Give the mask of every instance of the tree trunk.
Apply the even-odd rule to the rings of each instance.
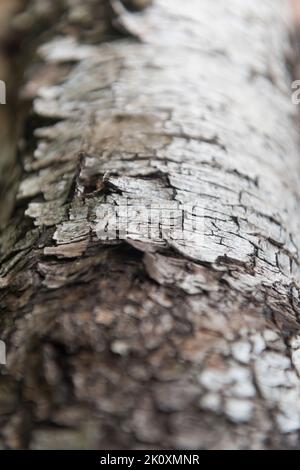
[[[154,6],[140,13],[129,12],[117,1],[109,2],[115,25],[129,33],[127,37],[99,44],[99,39],[111,34],[107,15],[90,0],[84,3],[71,0],[71,12],[39,50],[40,60],[29,73],[23,95],[33,98],[34,111],[28,120],[23,151],[24,169],[14,216],[3,232],[0,282],[1,338],[7,343],[8,355],[0,380],[1,437],[3,447],[36,449],[57,448],[112,448],[241,449],[299,448],[300,423],[299,246],[299,161],[296,109],[290,102],[290,79],[285,62],[291,53],[288,28],[289,15],[287,1],[229,0],[156,0]],[[125,227],[124,208],[128,211],[129,222]]]

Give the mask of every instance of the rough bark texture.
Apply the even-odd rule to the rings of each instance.
[[[87,29],[68,26],[70,19],[63,18],[64,29],[39,49],[41,61],[29,78],[23,94],[33,97],[34,114],[28,123],[23,175],[14,216],[3,234],[0,283],[1,337],[8,345],[8,367],[3,367],[0,382],[1,436],[3,448],[173,448],[214,449],[299,448],[300,424],[299,244],[299,148],[296,127],[296,108],[290,103],[290,79],[284,63],[290,51],[287,27],[287,5],[286,1],[230,0],[156,0],[155,5],[141,13],[127,13],[119,2],[109,3],[117,24],[132,37],[98,45],[90,38],[94,2],[78,2],[77,18],[91,23]],[[198,204],[197,229],[191,234],[187,220],[183,225],[185,240],[178,241],[159,219],[154,217],[151,229],[142,208],[154,202],[164,209],[180,203]],[[133,216],[125,241],[98,239],[103,207],[107,211],[105,220],[108,224],[128,199]]]

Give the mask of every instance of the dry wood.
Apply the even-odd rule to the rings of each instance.
[[[95,1],[81,2],[70,1],[72,15],[63,18],[61,29],[40,47],[38,73],[30,73],[24,92],[33,97],[34,116],[24,161],[25,168],[18,195],[18,205],[10,224],[3,233],[0,284],[1,338],[8,343],[8,365],[0,378],[1,444],[10,448],[232,448],[236,449],[299,448],[300,414],[299,258],[299,148],[296,121],[297,108],[290,103],[290,79],[284,62],[291,51],[287,25],[289,20],[287,1],[219,0],[156,0],[154,6],[140,13],[121,12],[118,22],[131,36],[101,44],[99,39],[107,36],[110,23],[104,9],[101,33],[92,14]],[[140,209],[154,203],[165,209],[175,204],[193,204],[200,208],[194,233],[184,224],[185,240],[177,240],[157,216],[150,222]],[[108,210],[106,222],[114,221],[120,207],[129,200],[133,218],[124,241],[99,239],[102,209]]]

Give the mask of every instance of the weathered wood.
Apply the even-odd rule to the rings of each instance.
[[[106,0],[89,1],[87,6],[83,8],[75,1],[67,3],[63,0],[2,0],[0,7],[0,75],[6,86],[6,95],[7,106],[0,106],[0,138],[1,142],[0,157],[0,228],[4,226],[9,218],[14,206],[21,173],[21,167],[18,157],[19,153],[26,153],[23,147],[18,145],[22,136],[23,121],[34,94],[36,83],[43,82],[49,84],[58,71],[53,67],[46,68],[33,82],[33,89],[23,95],[21,86],[24,80],[24,73],[28,74],[32,68],[32,73],[37,74],[38,69],[36,62],[35,52],[37,45],[65,32],[65,28],[69,28],[73,35],[88,36],[89,40],[98,41],[107,37],[112,31],[111,24],[112,12]],[[97,6],[97,13],[93,12]]]
[[[34,98],[34,152],[26,155],[16,214],[3,234],[0,285],[1,337],[9,346],[8,365],[0,379],[1,435],[3,445],[12,448],[218,448],[298,448],[300,427],[299,244],[299,149],[296,122],[297,110],[290,101],[290,79],[284,63],[290,49],[286,22],[288,10],[286,1],[157,0],[154,6],[139,14],[122,13],[117,23],[132,36],[99,45],[65,27],[65,34],[50,40],[40,48],[40,74],[54,77],[45,88],[33,73],[26,86]],[[200,210],[194,214],[197,224],[191,235],[189,224],[183,225],[184,239],[178,240],[155,212],[150,231],[147,213],[140,210],[154,203],[167,210],[175,204],[190,204]],[[116,212],[129,201],[132,215],[125,240],[102,240],[99,234],[104,212],[107,222],[116,220]]]

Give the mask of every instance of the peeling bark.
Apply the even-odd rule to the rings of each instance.
[[[104,12],[101,34],[91,14],[95,3],[91,0],[63,21],[55,34],[39,48],[40,63],[30,74],[23,93],[33,99],[34,114],[30,121],[30,134],[24,157],[24,172],[18,194],[18,203],[12,220],[2,234],[0,270],[1,338],[8,343],[8,367],[3,367],[0,379],[1,438],[3,448],[117,448],[242,449],[299,448],[300,414],[299,258],[299,148],[295,109],[290,100],[290,78],[284,62],[291,50],[287,27],[288,9],[285,1],[231,0],[227,1],[157,0],[154,6],[138,14],[114,8],[110,2],[114,18]],[[199,206],[202,212],[194,214],[198,223],[191,235],[188,223],[183,224],[184,239],[178,241],[157,215],[150,221],[141,209],[154,203],[164,210],[186,204]],[[106,225],[115,219],[125,202],[133,215],[125,239],[100,240],[99,233],[105,208]],[[111,21],[130,36],[100,43],[109,33]],[[74,17],[90,25],[73,26]]]

